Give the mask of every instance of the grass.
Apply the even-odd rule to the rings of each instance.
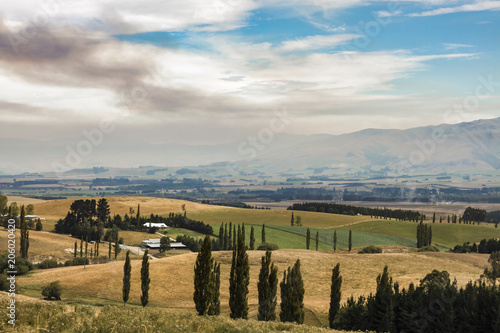
[[[432,229],[432,243],[448,248],[452,248],[458,244],[462,244],[466,242],[478,242],[483,239],[500,238],[500,229],[485,225],[469,225],[459,224],[437,223],[431,223]],[[416,239],[416,233],[417,223],[398,221],[377,220],[373,221],[361,223],[347,227],[341,227],[342,231],[350,229],[354,232],[367,232],[411,239],[412,240]]]
[[[270,210],[248,209],[222,207],[215,210],[199,210],[191,212],[188,210],[188,217],[195,220],[200,220],[209,224],[218,225],[231,222],[235,223],[277,225],[288,226],[290,225],[292,211],[284,210]],[[366,216],[352,216],[335,214],[312,212],[298,211],[294,211],[294,217],[301,216],[304,227],[323,228],[333,228],[371,220],[371,218]]]
[[[283,270],[292,265],[297,259],[301,259],[305,291],[306,324],[319,326],[327,323],[329,302],[331,271],[336,263],[340,263],[343,280],[342,293],[343,301],[352,294],[356,297],[360,295],[367,295],[376,289],[376,276],[382,272],[384,266],[388,265],[393,278],[404,288],[411,282],[417,283],[433,269],[448,270],[452,279],[457,278],[458,284],[463,285],[470,280],[478,278],[484,269],[460,260],[460,256],[455,256],[452,261],[444,253],[440,256],[417,253],[352,254],[296,250],[279,250],[273,252],[273,259],[279,270],[281,278]],[[17,281],[22,294],[40,298],[41,287],[59,279],[63,289],[63,299],[70,304],[80,304],[121,305],[121,289],[123,273],[123,262],[113,262],[108,264],[60,268],[34,272],[28,276],[19,277]],[[150,261],[150,269],[151,285],[149,306],[167,308],[172,310],[182,309],[194,314],[194,304],[192,300],[193,286],[193,269],[196,258],[195,252]],[[257,283],[263,251],[249,251],[250,273],[249,298],[249,318],[256,318],[258,301],[257,296]],[[231,251],[214,252],[215,259],[221,263],[221,295],[222,313],[226,316],[229,312],[228,301],[229,297],[228,286],[231,258]],[[132,263],[132,283],[130,305],[140,306],[140,261],[135,259]]]
[[[16,304],[17,309],[16,330],[7,324],[7,320],[1,320],[0,325],[0,331],[5,332],[90,332],[110,332],[133,333],[161,332],[178,333],[204,332],[208,333],[231,332],[249,333],[280,332],[302,333],[311,332],[341,332],[303,325],[298,325],[289,323],[269,322],[259,322],[255,320],[232,320],[225,316],[208,317],[189,313],[162,309],[158,309],[116,306],[106,306],[102,308],[83,306],[69,306],[62,302],[36,301],[24,298],[23,301]],[[5,293],[0,292],[0,306],[5,309],[8,304],[8,299]]]

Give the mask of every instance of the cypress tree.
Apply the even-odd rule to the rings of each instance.
[[[249,273],[249,268],[248,255],[246,252],[246,248],[241,234],[239,234],[238,240],[234,249],[233,250],[233,254],[230,278],[230,311],[231,309],[230,317],[233,319],[239,318],[246,319],[248,315],[248,295]]]
[[[265,224],[263,224],[262,227],[261,242],[261,243],[265,243],[266,241],[265,226]]]
[[[88,255],[88,236],[86,236],[85,245],[85,257],[89,256]]]
[[[442,216],[440,216],[440,221],[438,222],[442,223]]]
[[[352,232],[353,231],[349,230],[349,234],[348,245],[349,253],[352,249]]]
[[[227,222],[224,226],[224,236],[223,245],[224,243],[223,248],[224,250],[228,250],[228,237]]]
[[[109,240],[108,243],[109,248],[108,251],[108,256],[109,260],[111,260],[112,248],[111,240]]]
[[[432,242],[432,231],[431,226],[429,226],[427,235],[428,237],[427,242],[427,246],[430,246]]]
[[[99,239],[96,243],[96,257],[100,256],[99,255],[99,251],[100,241]]]
[[[144,308],[148,303],[149,297],[150,278],[149,277],[149,263],[148,250],[146,250],[143,257],[141,271],[141,292],[142,290],[141,299],[141,303]]]
[[[80,249],[80,257],[83,257],[83,235],[81,236]]]
[[[309,250],[310,246],[310,230],[311,229],[307,228],[306,237],[306,249]]]
[[[237,246],[237,242],[238,240],[236,230],[236,225],[237,224],[233,225],[233,232],[232,245],[232,249],[235,249]],[[238,233],[238,237],[240,236],[241,232],[239,229]],[[240,228],[238,224],[238,229]]]
[[[373,305],[368,307],[370,324],[370,329],[379,332],[391,332],[394,319],[393,306],[393,296],[392,279],[389,275],[387,266],[385,266],[382,274],[377,276],[377,290],[374,298],[372,299]]]
[[[93,250],[91,247],[90,253],[90,257],[92,260],[93,256]]]
[[[335,229],[333,239],[333,243],[334,251],[336,251],[337,243],[337,233]]]
[[[244,222],[243,224],[242,222],[241,233],[243,239],[243,243],[246,244],[245,226]],[[239,224],[238,227],[239,229]]]
[[[291,220],[291,225],[293,228],[294,224],[294,214],[292,211]]]
[[[198,314],[203,315],[207,314],[210,307],[214,299],[215,288],[214,283],[215,283],[214,274],[214,260],[211,253],[211,241],[209,235],[206,235],[199,253],[198,253],[194,269],[194,290],[193,299],[195,303]]]
[[[435,223],[436,219],[436,215],[434,211],[433,216],[432,223]]]
[[[77,241],[75,241],[74,248],[74,258],[76,258],[77,254]]]
[[[290,287],[291,283],[290,280],[291,276],[290,267],[288,267],[288,270],[284,270],[283,279],[280,283],[281,302],[280,305],[280,322],[290,322],[292,321],[290,309],[291,308],[290,304],[291,292]]]
[[[255,239],[254,230],[254,226],[251,226],[250,239],[250,250],[254,250],[255,248]]]
[[[131,268],[130,255],[130,251],[126,251],[126,257],[124,265],[123,287],[122,288],[122,296],[124,303],[124,307],[129,299],[129,297],[131,282]]]
[[[258,300],[259,298],[258,317],[258,321],[274,321],[276,318],[275,310],[277,303],[277,297],[278,269],[271,260],[271,251],[266,251],[266,255],[262,257],[261,262],[262,263],[258,283]]]
[[[219,250],[224,250],[224,224],[222,223],[219,229],[219,233],[218,244]]]
[[[228,250],[229,250],[233,249],[232,230],[233,230],[232,223],[232,222],[229,223],[228,240]],[[233,236],[236,237],[236,235]]]
[[[330,297],[329,320],[329,327],[333,329],[334,327],[334,321],[340,309],[341,295],[342,276],[340,274],[340,265],[339,263],[333,268],[332,273],[331,293]]]
[[[24,205],[21,206],[20,218],[21,238],[20,242],[21,252],[21,257],[25,259],[29,258],[28,257],[29,241],[29,235],[28,226],[25,220],[25,212]]]
[[[212,279],[214,288],[213,293],[213,298],[207,313],[209,315],[219,315],[220,313],[220,263],[214,262],[214,269],[212,273]]]
[[[280,285],[282,298],[281,307],[280,320],[283,322],[295,322],[299,324],[302,324],[304,320],[304,306],[303,302],[304,294],[304,287],[300,267],[300,260],[298,259],[292,269],[288,268],[288,273],[285,271],[283,280]]]
[[[316,240],[315,238],[316,244],[316,251],[318,251],[319,243],[319,231],[317,231],[316,236]]]

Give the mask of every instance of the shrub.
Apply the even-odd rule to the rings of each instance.
[[[50,300],[53,298],[56,300],[61,300],[61,297],[62,289],[60,285],[59,281],[55,281],[44,287],[41,294]]]
[[[76,258],[69,260],[67,260],[64,265],[65,266],[73,266],[84,265],[88,265],[89,263],[89,259],[84,257],[76,257]]]
[[[45,259],[47,260],[43,260],[40,264],[39,262],[38,267],[40,269],[47,269],[54,268],[62,266],[58,264],[57,260],[53,259]]]
[[[260,244],[257,248],[257,250],[261,250],[265,251],[270,250],[268,251],[278,250],[279,248],[276,244],[272,243],[268,243],[267,242]]]
[[[37,231],[41,231],[43,228],[43,226],[40,220],[39,219],[36,225],[36,229]]]
[[[382,253],[382,248],[372,245],[370,245],[365,247],[360,251],[357,253],[363,254],[378,253]]]
[[[33,265],[27,260],[21,257],[17,256],[15,258],[15,266],[17,273],[18,276],[26,274],[29,271],[33,269]],[[8,261],[8,255],[7,253],[3,253],[1,254],[0,255],[0,273],[10,269],[8,269],[8,266],[9,262]]]
[[[439,252],[439,249],[436,247],[432,245],[428,246],[426,246],[419,249],[418,248],[418,252]]]

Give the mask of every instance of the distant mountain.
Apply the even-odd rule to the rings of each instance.
[[[128,168],[144,165],[171,166],[221,165],[221,162],[232,163],[236,166],[238,171],[261,171],[269,174],[282,173],[292,173],[313,168],[318,174],[340,173],[368,170],[374,172],[405,173],[409,172],[435,174],[445,172],[462,172],[500,170],[500,118],[450,125],[429,126],[403,130],[391,130],[369,129],[342,135],[314,135],[308,136],[285,134],[276,134],[270,143],[245,141],[214,145],[151,144],[132,138],[125,142],[109,136],[102,144],[89,147],[80,142],[52,141],[48,142],[10,139],[0,139],[0,144],[3,148],[0,170],[4,173],[12,173],[17,174],[23,172],[65,170],[99,166]]]

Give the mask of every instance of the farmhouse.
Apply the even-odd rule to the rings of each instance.
[[[37,221],[38,219],[42,220],[45,220],[45,218],[41,218],[40,216],[34,215],[26,215],[25,218],[26,221]]]
[[[155,223],[148,222],[143,224],[143,226],[147,228],[156,228],[160,230],[164,230],[169,228],[169,226],[164,223]]]
[[[150,239],[142,241],[142,247],[148,248],[151,249],[159,249],[160,247],[160,239]],[[169,239],[171,240],[170,247],[172,249],[183,249],[188,248],[183,243],[179,242],[175,242],[175,240],[171,238]]]

